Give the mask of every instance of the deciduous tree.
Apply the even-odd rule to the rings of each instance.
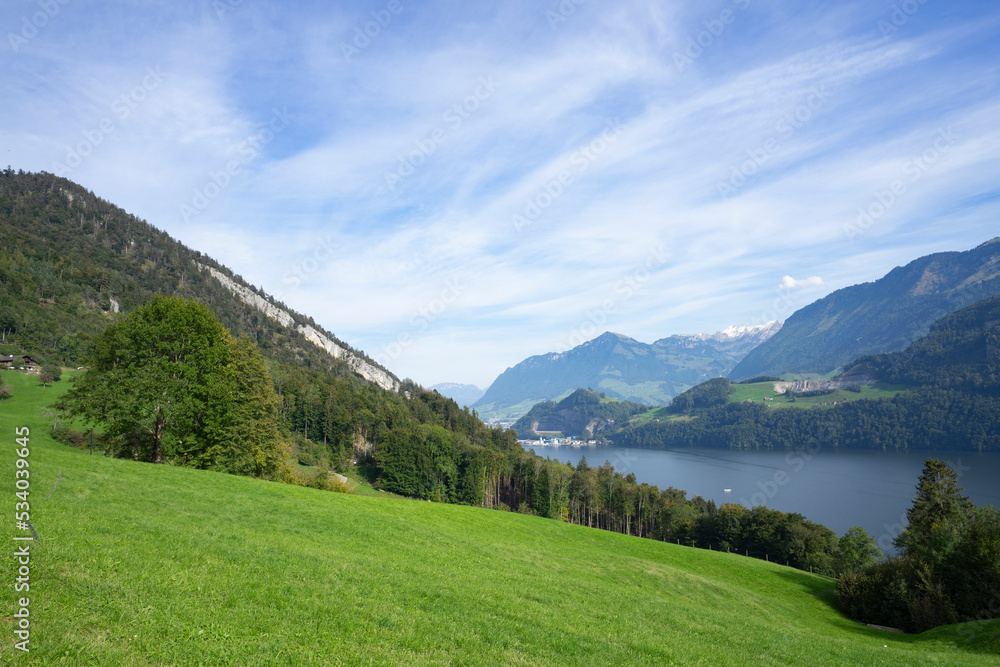
[[[58,405],[64,411],[101,428],[119,447],[118,453],[154,463],[170,462],[266,477],[281,476],[286,452],[276,429],[277,398],[262,358],[250,342],[235,340],[207,307],[189,299],[160,295],[110,325],[96,340],[88,368]]]

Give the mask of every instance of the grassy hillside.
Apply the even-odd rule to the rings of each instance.
[[[756,560],[655,542],[538,518],[469,507],[335,494],[216,473],[105,458],[59,445],[46,437],[48,419],[40,408],[66,387],[64,382],[45,389],[21,374],[4,373],[15,397],[0,402],[0,462],[4,503],[13,510],[14,427],[31,426],[31,519],[43,541],[31,549],[31,654],[13,650],[12,630],[14,561],[8,548],[2,560],[3,624],[0,663],[32,665],[645,664],[744,664],[989,665],[1000,661],[1000,622],[943,628],[915,637],[872,630],[843,618],[833,607],[834,581]],[[9,519],[2,528],[5,539],[22,534]]]

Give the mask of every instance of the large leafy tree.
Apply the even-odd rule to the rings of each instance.
[[[841,572],[864,569],[875,564],[883,554],[876,541],[862,526],[852,526],[838,539],[837,558],[837,569]]]
[[[88,368],[59,404],[64,411],[101,427],[116,445],[118,454],[155,463],[169,462],[273,478],[281,471],[285,452],[276,427],[277,399],[263,360],[251,342],[234,339],[207,307],[189,299],[159,295],[127,316],[113,322],[96,340]]]

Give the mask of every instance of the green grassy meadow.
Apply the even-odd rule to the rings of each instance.
[[[66,388],[65,380],[47,389],[21,374],[4,373],[15,395],[0,403],[0,495],[6,543],[0,574],[3,597],[0,664],[9,665],[616,665],[995,665],[1000,663],[1000,621],[942,628],[918,636],[872,630],[845,618],[834,609],[835,581],[769,563],[615,534],[539,518],[470,507],[332,493],[209,472],[111,459],[55,443],[47,435],[50,420],[40,408]],[[31,653],[13,649],[14,577],[13,536],[25,534],[14,526],[15,426],[31,428],[31,516],[42,542],[31,546],[30,585]]]
[[[868,386],[862,386],[860,392],[853,392],[841,389],[835,390],[831,393],[826,395],[809,397],[800,397],[793,401],[783,394],[775,394],[773,381],[748,384],[733,384],[735,391],[729,397],[729,403],[741,402],[749,400],[755,402],[764,402],[765,397],[771,399],[765,402],[770,406],[777,407],[791,407],[806,408],[831,404],[835,401],[839,403],[863,399],[889,398],[907,390],[906,387],[881,383]]]

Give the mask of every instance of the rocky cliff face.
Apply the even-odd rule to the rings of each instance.
[[[843,389],[852,386],[872,385],[876,383],[876,379],[866,364],[860,364],[829,380],[805,380],[782,382],[774,382],[774,392],[782,395],[788,391],[798,393],[811,391]]]
[[[340,345],[310,325],[298,325],[290,313],[272,304],[248,288],[235,282],[223,273],[211,267],[199,264],[199,268],[206,269],[224,286],[231,291],[245,303],[255,308],[286,327],[294,329],[303,335],[305,339],[324,350],[334,358],[343,360],[356,372],[367,380],[387,390],[398,391],[400,382],[388,372],[371,364]]]

